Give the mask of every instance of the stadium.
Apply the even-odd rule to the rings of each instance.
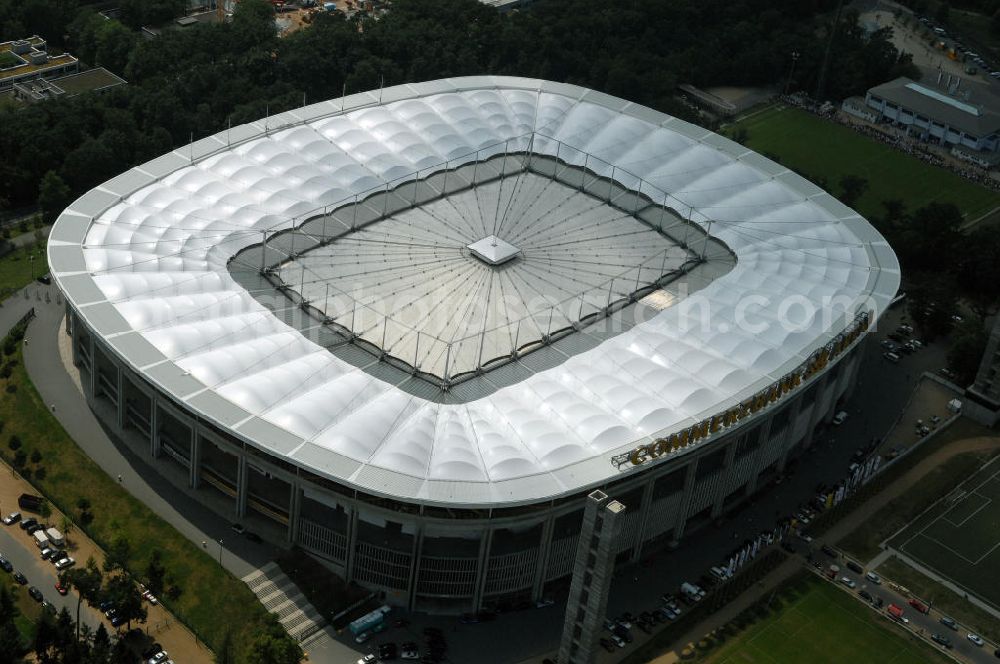
[[[222,513],[321,558],[351,581],[385,592],[388,602],[445,613],[541,598],[566,582],[572,569],[585,495],[598,487],[627,506],[618,562],[623,565],[658,547],[673,545],[767,485],[835,412],[857,377],[863,340],[899,286],[899,267],[891,247],[861,216],[795,173],[717,134],[633,103],[577,86],[530,79],[482,76],[409,84],[318,103],[220,132],[136,167],[83,195],[60,215],[48,243],[49,264],[67,305],[66,330],[88,402],[109,430]]]

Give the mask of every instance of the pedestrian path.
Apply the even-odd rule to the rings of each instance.
[[[300,642],[319,631],[325,624],[325,619],[320,615],[290,578],[284,574],[276,563],[272,562],[247,575],[242,579],[255,594],[267,610],[277,616],[279,622],[292,638]]]

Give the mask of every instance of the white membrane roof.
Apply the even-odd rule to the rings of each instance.
[[[840,332],[859,308],[882,310],[898,289],[900,269],[891,248],[865,220],[811,183],[734,142],[701,128],[626,101],[574,86],[522,78],[472,77],[406,85],[317,104],[219,133],[130,170],[80,197],[59,218],[47,246],[53,275],[73,307],[122,360],[179,403],[263,450],[359,490],[408,501],[465,506],[530,503],[598,485],[619,474],[609,457],[713,415],[774,381]],[[459,404],[422,398],[340,359],[270,312],[232,279],[226,264],[239,250],[261,241],[262,231],[281,229],[380,186],[474,159],[476,150],[503,152],[503,141],[535,131],[534,150],[584,167],[584,153],[594,156],[586,167],[661,201],[710,232],[736,255],[736,266],[698,291],[710,314],[704,326],[704,309],[661,294],[654,298],[658,314],[551,368],[542,369],[486,396]],[[832,298],[842,305],[831,321],[821,306]],[[795,321],[795,328],[776,323],[784,317]]]

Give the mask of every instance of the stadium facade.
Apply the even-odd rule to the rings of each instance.
[[[851,209],[789,170],[707,130],[623,100],[571,85],[509,77],[470,77],[399,86],[312,105],[219,133],[130,170],[79,198],[59,217],[47,246],[52,273],[65,298],[74,360],[92,408],[112,431],[153,458],[241,519],[279,526],[287,539],[398,604],[438,611],[465,611],[503,601],[537,599],[570,578],[586,496],[597,488],[628,506],[618,544],[618,563],[636,560],[654,547],[674,544],[767,485],[832,415],[857,378],[866,333],[899,288],[898,262],[883,238]]]

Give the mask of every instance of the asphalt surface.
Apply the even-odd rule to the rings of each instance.
[[[0,525],[0,554],[12,563],[15,571],[20,571],[28,580],[28,584],[24,586],[25,592],[29,586],[36,586],[42,593],[44,600],[53,605],[58,612],[65,607],[75,620],[78,596],[73,590],[66,596],[59,595],[54,586],[58,579],[57,573],[53,564],[40,558],[38,549],[27,540],[27,535],[16,525],[6,526]],[[80,609],[80,621],[95,631],[101,622],[101,614],[84,602]],[[108,633],[113,633],[114,629],[107,625]],[[8,574],[1,570],[0,574]]]
[[[612,586],[608,612],[612,616],[628,611],[636,614],[655,607],[662,592],[675,592],[681,581],[696,579],[712,565],[719,563],[734,547],[813,498],[817,483],[832,483],[845,476],[853,451],[873,438],[884,436],[901,413],[923,371],[935,371],[944,366],[945,346],[935,343],[893,365],[884,360],[877,341],[897,325],[900,310],[889,313],[876,337],[867,343],[860,380],[844,408],[850,415],[843,425],[815,433],[813,447],[788,469],[782,483],[763,492],[719,523],[690,534],[678,550],[653,553],[636,566],[620,570]],[[56,289],[35,284],[28,289],[50,292],[51,304],[31,298],[38,314],[29,331],[31,343],[25,350],[25,364],[40,393],[85,452],[112,477],[121,475],[123,486],[191,540],[217,551],[223,538],[222,565],[239,578],[271,560],[277,548],[232,537],[228,518],[211,510],[196,493],[179,487],[164,477],[148,456],[141,456],[122,443],[113,441],[87,406],[55,351],[64,308],[55,302]],[[538,661],[556,651],[565,605],[559,600],[554,606],[501,615],[496,621],[464,626],[454,617],[407,614],[408,627],[390,629],[374,641],[359,646],[347,635],[325,635],[305,645],[312,662],[337,664],[354,661],[383,642],[422,641],[421,627],[434,625],[445,631],[451,662],[505,662]],[[16,305],[0,309],[0,326],[5,324]]]
[[[884,581],[880,584],[873,583],[863,575],[850,570],[845,565],[846,560],[841,556],[831,557],[818,550],[813,555],[813,560],[821,564],[824,572],[832,565],[837,565],[840,569],[836,576],[836,583],[863,603],[876,609],[872,604],[860,597],[859,593],[864,590],[876,598],[881,598],[884,606],[877,611],[887,616],[886,610],[891,603],[903,608],[903,627],[924,638],[929,638],[933,633],[947,638],[951,644],[950,649],[931,641],[930,646],[949,651],[970,661],[988,663],[997,661],[993,648],[988,644],[983,647],[974,645],[967,637],[970,632],[959,625],[957,631],[949,628],[939,621],[944,615],[931,606],[929,613],[925,614],[908,604],[908,598]],[[843,577],[855,583],[856,587],[852,589],[842,582]]]

